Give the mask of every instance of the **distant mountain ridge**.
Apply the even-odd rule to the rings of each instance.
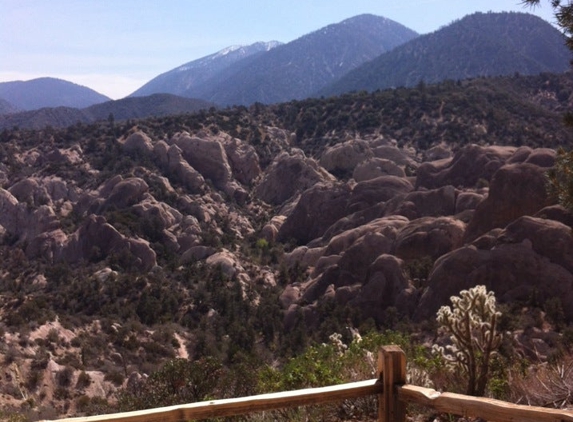
[[[0,115],[14,113],[20,111],[19,109],[9,102],[1,98],[0,99]]]
[[[152,117],[158,117],[195,112],[212,107],[214,104],[201,100],[180,97],[169,94],[155,94],[150,96],[122,99],[93,105],[82,109],[66,107],[45,108],[10,114],[0,115],[0,130],[17,126],[23,129],[40,129],[47,126],[57,128],[66,127],[78,123],[90,123],[107,119],[111,114],[116,121]]]
[[[305,98],[361,64],[418,36],[417,32],[389,19],[372,15],[359,15],[336,24],[330,25],[259,55],[244,67],[216,85],[207,85],[197,96],[221,105],[264,103],[275,103]]]
[[[87,87],[56,78],[44,77],[26,81],[20,81],[4,82],[0,83],[0,97],[19,109],[24,110],[32,110],[47,107],[65,107],[82,108],[107,101],[111,99]]]
[[[433,83],[448,79],[455,80],[481,76],[496,76],[517,73],[528,75],[544,72],[564,72],[570,69],[571,53],[566,47],[562,36],[558,30],[537,16],[524,13],[489,13],[472,14],[434,32],[412,40],[350,72],[323,90],[319,90],[314,94],[329,96],[351,91],[365,90],[370,91],[402,86],[414,86],[420,82]]]
[[[246,46],[234,46],[228,47],[218,52],[196,60],[189,62],[156,77],[131,94],[130,97],[143,96],[159,93],[165,93],[196,98],[195,90],[205,84],[214,83],[218,75],[236,63],[250,56],[266,52],[282,44],[276,40],[270,42],[259,42]]]

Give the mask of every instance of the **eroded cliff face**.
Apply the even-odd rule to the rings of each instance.
[[[132,127],[119,137],[103,141],[38,139],[10,143],[10,156],[0,166],[0,229],[4,259],[0,280],[7,287],[1,313],[10,322],[12,313],[20,314],[11,293],[22,291],[22,303],[35,303],[40,296],[64,294],[56,309],[49,308],[50,317],[79,314],[90,321],[65,330],[67,348],[61,344],[54,353],[84,359],[98,388],[106,394],[119,387],[97,375],[105,365],[140,374],[137,360],[145,359],[145,330],[138,332],[137,347],[124,351],[131,335],[124,319],[108,332],[124,332],[122,339],[108,345],[97,373],[94,360],[84,357],[87,331],[111,309],[147,324],[172,321],[180,325],[176,347],[168,347],[167,355],[178,357],[200,352],[199,327],[214,326],[231,308],[215,308],[209,297],[229,290],[250,307],[270,306],[275,331],[288,332],[303,320],[309,330],[317,329],[324,318],[323,310],[337,307],[354,310],[361,322],[370,319],[377,325],[386,326],[390,314],[414,321],[430,320],[438,309],[462,289],[482,283],[495,292],[502,303],[525,302],[534,295],[539,304],[556,298],[567,304],[573,299],[573,260],[572,217],[545,194],[545,171],[555,163],[554,150],[471,145],[452,150],[445,144],[428,151],[418,151],[381,135],[347,140],[312,156],[293,145],[295,137],[278,127],[265,127],[265,142],[254,145],[219,130],[161,132]],[[26,358],[15,334],[4,333],[4,342],[20,349],[23,375],[28,377],[48,335],[45,329],[33,335],[43,339],[27,345],[29,354]],[[59,371],[55,358],[48,359],[46,378]],[[565,307],[565,321],[573,321],[571,310]],[[272,300],[264,295],[271,290],[276,293]],[[94,287],[82,288],[81,278]],[[51,393],[43,399],[57,401]]]

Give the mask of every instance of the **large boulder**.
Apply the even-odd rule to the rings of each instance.
[[[573,300],[573,275],[562,266],[535,252],[530,240],[526,239],[520,243],[500,244],[488,249],[479,249],[475,246],[469,245],[455,250],[437,260],[428,280],[428,288],[423,294],[414,316],[417,321],[434,318],[437,311],[442,305],[449,305],[449,298],[454,295],[458,295],[461,290],[468,289],[479,284],[494,292],[500,302],[509,302],[520,301],[524,304],[534,296],[540,304],[549,299],[558,298],[563,302],[563,309],[569,321],[573,319],[573,308],[568,306]]]
[[[330,226],[346,214],[346,208],[348,199],[350,195],[350,189],[347,184],[333,183],[319,183],[304,192],[293,210],[279,229],[278,240],[284,242],[294,240],[299,244],[305,244],[316,238],[321,237]]]
[[[114,185],[104,204],[105,208],[112,206],[118,209],[126,208],[139,202],[144,198],[144,194],[148,193],[149,187],[145,181],[136,177],[132,177],[121,181]]]
[[[355,180],[357,182],[373,179],[382,176],[390,175],[391,176],[396,176],[402,178],[407,177],[402,167],[399,166],[390,160],[374,157],[373,157],[359,163],[354,169],[352,176]]]
[[[395,256],[382,254],[368,267],[369,276],[365,283],[357,290],[353,298],[350,289],[346,288],[337,289],[335,298],[340,303],[360,309],[362,318],[372,318],[379,324],[385,324],[386,310],[390,307],[395,307],[399,315],[409,315],[415,310],[417,295],[415,290],[402,270],[403,262]]]
[[[133,239],[125,237],[106,221],[104,217],[100,216],[90,215],[84,221],[77,231],[70,236],[68,243],[63,247],[61,259],[71,263],[82,261],[97,260],[110,255],[122,256],[127,259],[131,259],[133,265],[144,270],[149,270],[156,265],[156,253],[150,248],[149,243],[141,239]]]
[[[369,158],[373,157],[373,153],[370,148],[367,142],[362,140],[352,140],[335,145],[326,149],[320,159],[320,165],[331,173],[344,176],[352,173],[352,172],[357,165]]]
[[[524,215],[532,215],[551,203],[546,192],[546,186],[545,169],[532,164],[524,163],[522,164],[508,164],[499,169],[492,178],[487,198],[478,205],[468,226],[465,237],[466,242],[471,241],[490,230],[497,227],[502,228],[514,220]]]
[[[41,185],[37,179],[33,178],[27,178],[17,182],[8,189],[9,192],[16,197],[19,202],[22,202],[33,208],[43,205],[51,204],[51,199],[45,187]]]
[[[178,133],[171,139],[171,143],[178,146],[181,150],[183,158],[206,179],[210,179],[217,189],[224,189],[232,177],[232,171],[224,148],[222,144],[216,140],[193,137],[186,133]]]
[[[364,181],[356,184],[353,189],[349,204],[349,211],[354,212],[365,209],[381,202],[386,202],[399,195],[407,193],[413,190],[413,187],[407,179],[394,176],[381,176],[374,179]]]
[[[153,146],[151,138],[141,131],[138,131],[134,133],[129,135],[126,139],[122,141],[122,146],[125,151],[129,153],[137,153],[145,155],[150,154],[153,150]]]
[[[400,230],[397,236],[395,244],[394,254],[400,258],[405,260],[412,259],[419,259],[428,256],[435,259],[461,246],[466,224],[458,220],[450,217],[424,217],[411,222]]]
[[[449,185],[436,189],[415,191],[402,195],[398,195],[386,203],[385,215],[403,215],[412,220],[423,217],[430,216],[436,217],[441,216],[447,216],[455,214],[456,195],[458,194],[453,186]]]
[[[391,145],[379,145],[372,148],[375,157],[384,159],[389,160],[402,167],[418,167],[416,162],[407,151],[400,149],[395,146]]]
[[[291,155],[282,152],[267,169],[261,181],[256,188],[255,192],[258,197],[269,204],[276,205],[280,205],[295,195],[307,189],[320,182],[334,182],[336,179],[324,169],[318,165],[316,161],[312,159],[306,158],[303,152],[295,149]]]
[[[261,174],[261,169],[259,163],[259,158],[254,147],[236,138],[231,138],[224,143],[224,148],[228,158],[234,177],[241,183],[247,185],[251,185],[256,178]]]
[[[420,165],[417,170],[416,188],[421,187],[432,189],[447,185],[452,185],[455,187],[474,187],[480,179],[489,181],[493,175],[516,151],[516,147],[511,147],[493,146],[483,147],[476,145],[469,145],[459,150],[453,157],[432,162],[427,162]]]

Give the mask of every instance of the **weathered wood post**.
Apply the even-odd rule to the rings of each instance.
[[[406,404],[398,400],[395,386],[406,384],[406,358],[405,354],[399,346],[391,345],[389,346],[382,346],[379,352],[377,365],[378,369],[378,377],[382,380],[383,386],[383,393],[379,396],[378,415],[378,422],[405,422],[406,418]]]

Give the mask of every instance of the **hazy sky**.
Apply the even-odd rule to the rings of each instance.
[[[27,80],[42,76],[56,77],[84,85],[115,99],[126,96],[154,77],[180,65],[232,45],[274,40],[288,42],[322,27],[359,14],[369,13],[390,18],[420,33],[428,33],[476,11],[519,11],[537,14],[549,22],[554,21],[548,0],[535,9],[525,8],[519,0],[0,0],[0,81]]]

